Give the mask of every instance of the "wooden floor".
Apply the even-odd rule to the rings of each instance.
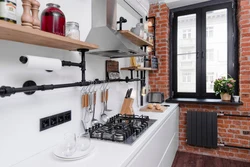
[[[238,161],[236,161],[225,159],[213,157],[201,155],[188,153],[182,152],[177,152],[175,159],[173,163],[172,167],[250,167],[250,163]]]

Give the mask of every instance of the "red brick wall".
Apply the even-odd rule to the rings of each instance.
[[[165,98],[167,98],[169,94],[169,66],[168,68],[169,62],[169,32],[169,9],[166,4],[162,4],[160,5],[151,5],[149,16],[155,16],[156,18],[156,55],[159,60],[159,70],[154,72],[150,72],[149,75],[149,83],[151,91],[152,92],[163,92],[165,96]],[[153,30],[152,26],[149,30],[151,33]]]
[[[225,113],[245,115],[250,115],[250,0],[238,0],[238,4],[239,8],[238,12],[239,32],[239,63],[240,67],[239,72],[240,74],[239,81],[241,101],[245,104],[242,106],[236,106],[212,105],[202,105],[180,104],[180,123],[179,128],[180,132],[179,135],[180,143],[179,150],[182,151],[195,153],[226,158],[246,161],[250,161],[250,150],[239,149],[223,147],[220,147],[216,149],[209,149],[190,146],[186,144],[186,116],[185,112],[188,110],[199,111],[206,111],[210,112],[215,111],[224,111]],[[168,31],[169,21],[168,17],[169,9],[164,4],[159,7],[156,5],[151,5],[150,15],[155,15],[159,11],[162,15],[157,18],[157,55],[160,60],[160,68],[158,72],[151,73],[149,79],[149,83],[153,91],[163,91],[168,97],[169,93],[168,65],[169,63],[169,42],[168,44],[169,35]],[[218,142],[224,142],[228,145],[232,145],[246,147],[250,147],[250,135],[243,135],[243,131],[250,131],[250,119],[233,117],[218,117]],[[168,15],[163,17],[164,14]]]

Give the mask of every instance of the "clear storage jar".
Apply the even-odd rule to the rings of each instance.
[[[66,25],[66,36],[72,39],[79,40],[80,40],[80,35],[79,24],[76,22],[67,22]]]

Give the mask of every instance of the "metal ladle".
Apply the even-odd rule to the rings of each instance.
[[[102,90],[101,93],[101,101],[103,105],[103,111],[102,109],[101,119],[103,123],[106,123],[107,122],[109,118],[105,112],[105,95],[106,97],[105,93],[105,88],[103,87],[105,86],[102,86],[104,89],[100,89]]]
[[[82,116],[81,120],[83,127],[84,131],[88,130],[87,129],[87,128],[86,124],[90,121],[89,117],[89,113],[87,109],[88,105],[88,96],[87,92],[88,86],[87,88],[84,89],[83,87],[81,91],[82,96],[81,94],[82,98]],[[85,115],[84,113],[85,111]]]
[[[96,98],[96,91],[94,91],[94,93],[93,97],[94,95],[93,100],[93,114],[91,122],[92,126],[94,126],[98,123],[100,122],[96,119],[95,118],[95,112]]]

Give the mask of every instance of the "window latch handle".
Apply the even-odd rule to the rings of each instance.
[[[204,51],[202,51],[202,58],[205,58]]]
[[[199,58],[199,54],[201,53],[197,52],[196,55],[197,60]]]

